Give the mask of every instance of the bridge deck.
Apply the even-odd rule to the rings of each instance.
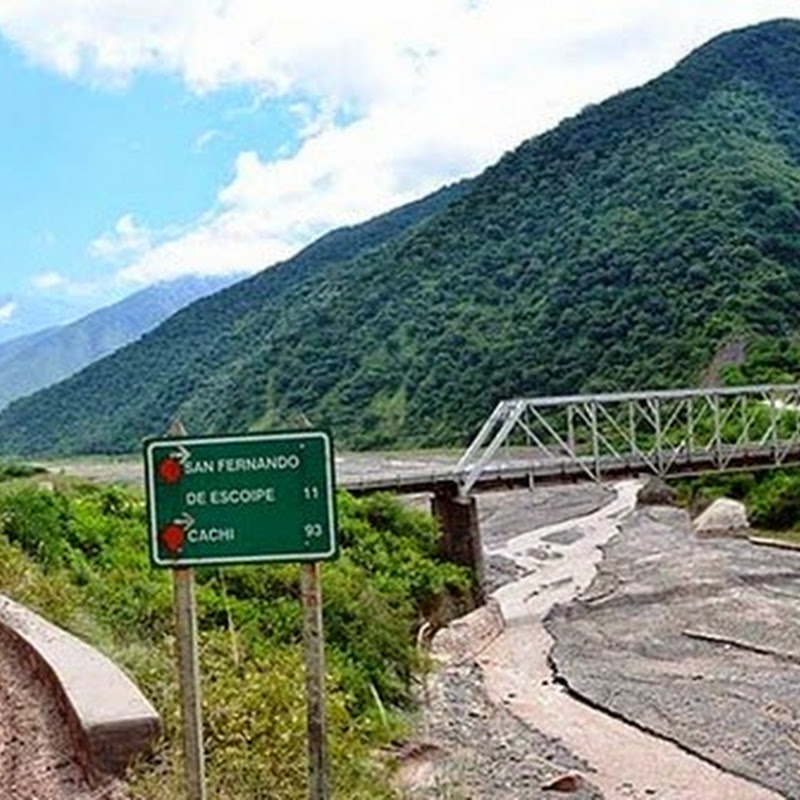
[[[786,450],[770,446],[752,447],[745,449],[723,446],[712,451],[678,454],[672,453],[650,454],[646,457],[567,457],[559,459],[516,457],[484,467],[479,478],[472,484],[470,492],[479,492],[532,486],[543,483],[571,483],[583,481],[615,480],[645,474],[658,474],[662,476],[692,476],[723,471],[759,470],[800,465],[800,443]],[[432,472],[381,474],[369,477],[348,477],[339,482],[341,486],[357,496],[382,491],[404,494],[431,493],[456,493],[463,485],[466,475],[464,470],[443,468]]]

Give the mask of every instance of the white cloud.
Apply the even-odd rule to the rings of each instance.
[[[132,256],[137,256],[149,250],[151,246],[151,232],[137,224],[132,214],[127,214],[117,220],[112,230],[104,233],[90,243],[90,253],[96,258],[113,261]]]
[[[127,80],[136,69],[160,69],[178,73],[197,90],[210,90],[226,84],[250,84],[275,93],[313,84],[316,93],[346,97],[355,91],[381,92],[394,77],[393,63],[413,58],[415,50],[425,50],[435,42],[440,30],[468,6],[466,0],[405,0],[401,3],[364,3],[359,0],[338,0],[337,4],[315,0],[273,0],[267,4],[246,0],[172,0],[58,0],[4,0],[0,9],[0,27],[34,58],[68,76],[91,75],[102,79]]]
[[[147,250],[118,273],[123,280],[142,283],[173,279],[187,274],[220,275],[256,271],[292,254],[295,249],[280,237],[272,234],[268,222],[241,209],[232,212],[222,213],[210,219],[204,219],[175,236]]]
[[[203,152],[213,141],[221,137],[222,135],[221,131],[214,129],[209,129],[197,136],[193,145],[193,151],[198,154]]]
[[[423,76],[427,65],[454,55],[472,72],[464,58],[495,68],[515,59],[521,51],[528,57],[565,51],[569,45],[614,36],[641,20],[661,41],[678,38],[696,43],[716,31],[772,16],[797,16],[796,0],[652,0],[645,5],[638,0],[566,0],[546,6],[526,0],[407,0],[364,4],[362,0],[272,0],[267,4],[243,0],[80,0],[4,0],[0,7],[0,28],[33,58],[66,75],[125,81],[138,69],[176,72],[196,90],[212,90],[224,85],[252,85],[274,95],[297,91],[342,102],[366,103],[405,91],[415,75]]]
[[[116,278],[124,282],[148,283],[176,278],[186,274],[221,275],[256,271],[292,254],[295,249],[278,235],[286,233],[276,221],[242,207],[217,210],[214,214],[206,214],[192,224],[181,227],[173,226],[158,230],[139,225],[130,213],[121,217],[110,231],[105,232],[90,244],[90,254],[96,258],[110,262],[120,268]],[[96,281],[84,288],[98,289]]]
[[[37,61],[71,77],[124,84],[138,69],[177,74],[196,92],[234,85],[252,87],[258,104],[287,101],[296,113],[302,144],[292,152],[260,157],[248,152],[238,155],[234,179],[220,190],[217,205],[189,226],[150,232],[127,215],[92,244],[93,255],[122,264],[126,279],[145,281],[192,272],[220,273],[239,268],[255,270],[286,256],[328,228],[357,221],[421,195],[452,179],[475,173],[521,141],[608,95],[656,76],[709,37],[724,30],[771,17],[800,15],[797,0],[605,0],[565,0],[547,5],[524,0],[406,0],[391,2],[288,0],[257,3],[246,0],[58,0],[4,0],[0,6],[0,29]],[[200,150],[216,132],[207,130],[195,143]]]
[[[49,272],[41,273],[33,277],[31,281],[32,285],[37,289],[42,290],[48,290],[64,286],[67,280],[57,272],[51,271]]]
[[[9,301],[0,306],[0,324],[9,324],[12,320],[17,308],[17,303],[13,301]]]

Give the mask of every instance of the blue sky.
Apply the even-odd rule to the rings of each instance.
[[[617,91],[649,80],[716,33],[779,16],[800,17],[799,0],[604,0],[568,0],[546,5],[524,0],[407,0],[385,3],[255,0],[4,0],[0,5],[0,163],[3,248],[0,257],[0,340],[85,313],[155,281],[190,274],[249,273],[275,263],[330,228],[353,223],[420,196],[449,181],[478,172],[521,141]]]
[[[0,40],[0,101],[7,122],[0,136],[0,163],[5,191],[0,195],[0,212],[6,228],[6,248],[16,255],[2,281],[6,289],[23,289],[31,274],[54,270],[80,278],[91,278],[102,268],[87,257],[87,245],[116,221],[134,212],[140,224],[156,228],[187,223],[214,205],[217,189],[233,179],[236,154],[247,148],[268,155],[281,147],[294,148],[298,139],[283,105],[267,106],[252,114],[246,110],[254,103],[253,94],[245,88],[198,96],[190,93],[173,76],[137,76],[125,87],[97,87],[76,82],[32,65],[6,40]],[[13,262],[32,265],[14,269]]]

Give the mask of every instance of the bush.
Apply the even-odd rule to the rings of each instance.
[[[800,527],[800,473],[781,471],[767,475],[753,488],[748,497],[748,508],[750,519],[755,526],[766,529],[785,530]]]
[[[18,463],[8,463],[0,462],[0,482],[17,478],[29,477],[47,471],[42,467]]]
[[[68,500],[60,493],[44,491],[32,486],[24,486],[17,491],[0,496],[0,531],[46,567],[51,568],[62,563],[67,551],[66,541],[70,522]]]
[[[800,529],[800,470],[778,470],[758,473],[735,473],[728,475],[714,475],[683,481],[679,485],[679,496],[682,503],[688,506],[695,512],[708,505],[715,498],[725,496],[741,500],[747,505],[749,519],[755,527],[771,530]]]
[[[172,590],[169,572],[150,567],[142,499],[121,489],[86,486],[45,489],[25,483],[0,494],[0,588],[93,642],[129,669],[163,715],[166,731],[153,762],[159,769],[140,769],[131,789],[136,798],[180,797],[178,692],[174,664]],[[408,510],[388,495],[358,500],[343,494],[339,499],[341,558],[322,567],[330,738],[337,798],[382,798],[390,796],[370,756],[376,746],[397,735],[402,710],[411,705],[413,676],[421,667],[415,642],[418,626],[466,594],[471,581],[464,570],[438,560],[436,528],[430,516]],[[305,716],[301,654],[302,620],[298,564],[197,569],[197,587],[210,788],[217,798],[299,798],[305,796]]]

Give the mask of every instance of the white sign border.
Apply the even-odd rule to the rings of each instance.
[[[326,430],[309,429],[301,431],[276,432],[261,434],[247,434],[208,436],[168,437],[146,440],[145,445],[145,484],[151,560],[154,566],[174,568],[272,563],[306,563],[329,559],[335,556],[338,546],[337,519],[335,505],[334,463],[331,436]],[[325,489],[327,493],[328,517],[330,521],[330,548],[323,552],[283,553],[271,555],[243,556],[212,558],[177,558],[163,559],[158,557],[158,524],[155,499],[155,466],[152,452],[158,447],[204,445],[221,445],[265,441],[280,441],[322,438],[327,467]]]

